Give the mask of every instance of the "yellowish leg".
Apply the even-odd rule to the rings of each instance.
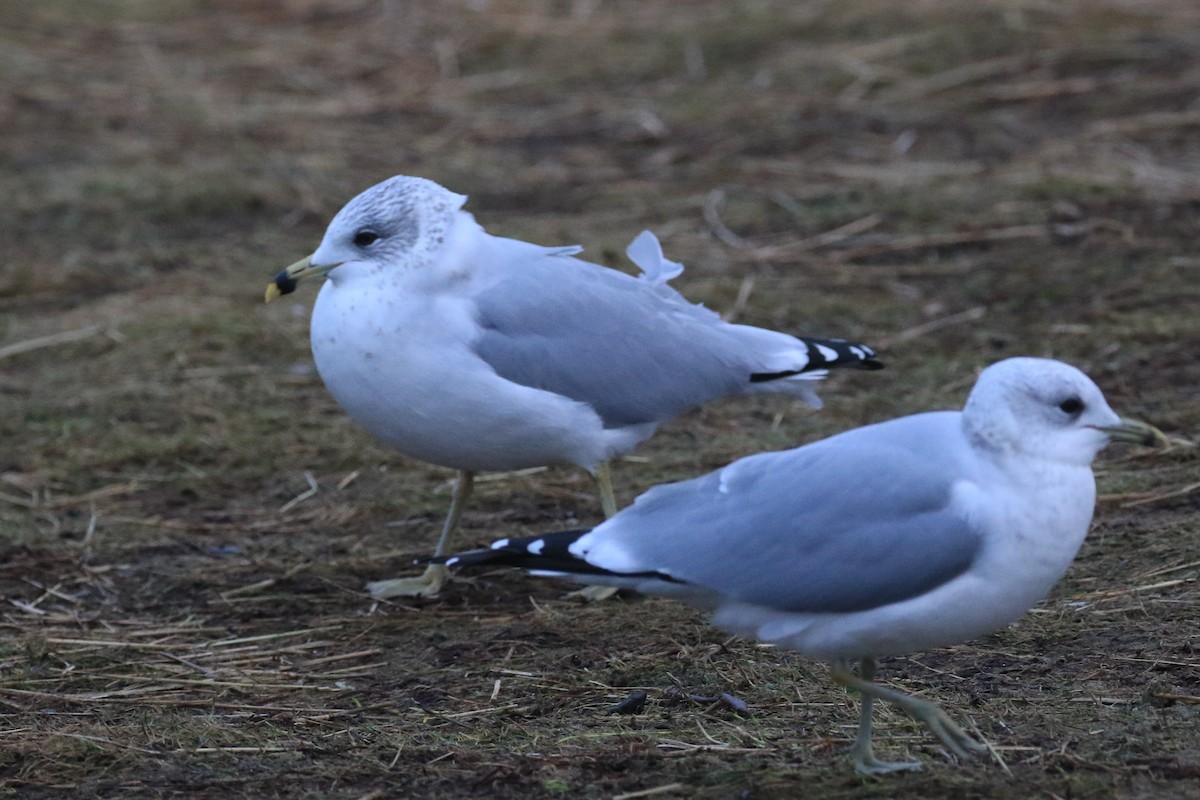
[[[430,564],[423,574],[417,577],[392,579],[367,583],[367,587],[372,597],[379,599],[420,596],[429,597],[437,595],[446,579],[448,574],[445,566],[440,564]],[[452,495],[451,507],[445,520],[434,554],[438,557],[446,552],[451,537],[457,528],[465,505],[473,490],[474,473],[470,471],[460,470]]]
[[[615,516],[618,510],[613,487],[609,462],[602,462],[596,469],[595,478],[600,498],[603,513],[606,519]]]
[[[873,704],[874,699],[886,700],[898,706],[908,714],[921,722],[955,755],[965,759],[969,754],[986,752],[987,748],[950,719],[936,704],[880,685],[873,682],[876,664],[873,658],[863,658],[861,665],[861,676],[854,675],[846,662],[835,663],[831,669],[833,679],[842,686],[859,691],[863,695],[859,732],[851,752],[856,771],[862,774],[875,775],[898,771],[923,769],[923,762],[886,762],[874,756],[871,743]]]
[[[606,519],[613,517],[618,511],[608,462],[602,462],[596,469],[595,478],[603,512]],[[567,597],[578,597],[590,602],[605,600],[613,596],[619,591],[616,587],[592,585],[568,593]]]

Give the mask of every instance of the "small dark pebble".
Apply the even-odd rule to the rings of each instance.
[[[610,707],[606,712],[610,714],[637,714],[642,712],[646,705],[648,698],[647,692],[640,690],[635,690],[628,695],[625,699]]]
[[[665,705],[672,705],[684,702],[688,702],[713,707],[724,707],[739,714],[748,715],[752,713],[750,707],[742,700],[728,693],[723,692],[715,696],[686,693],[678,689],[671,688],[665,691],[662,699]]]
[[[749,715],[751,713],[748,705],[741,699],[727,693],[721,693],[718,702],[733,711],[739,714]]]

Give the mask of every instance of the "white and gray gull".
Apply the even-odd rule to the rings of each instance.
[[[713,622],[727,630],[831,663],[834,680],[863,694],[860,728],[852,753],[857,770],[870,774],[921,767],[921,762],[884,762],[874,756],[871,743],[873,700],[889,700],[925,724],[949,750],[961,756],[984,747],[932,703],[874,683],[875,659],[962,642],[1006,626],[1044,597],[1067,569],[1090,527],[1096,495],[1091,461],[1109,441],[1164,443],[1162,433],[1143,423],[1117,418],[1097,386],[1081,371],[1060,361],[1014,357],[984,369],[962,410],[918,414],[851,430],[792,450],[753,455],[700,478],[654,487],[623,511],[593,529],[498,541],[488,548],[443,559],[447,565],[507,564],[546,574],[673,597],[714,611]],[[850,661],[861,661],[860,674],[851,672]]]
[[[872,348],[838,339],[810,339],[722,321],[718,315],[688,301],[666,283],[684,268],[664,258],[657,239],[647,231],[635,239],[627,252],[644,273],[638,278],[575,258],[579,247],[545,247],[488,234],[461,206],[467,199],[423,178],[396,176],[362,192],[335,215],[315,253],[281,271],[267,288],[267,300],[293,291],[301,278],[326,275],[311,316],[311,344],[317,370],[331,393],[354,421],[403,454],[460,471],[437,551],[444,553],[478,471],[504,471],[551,465],[579,465],[596,475],[606,517],[616,512],[607,463],[652,435],[661,424],[692,408],[723,396],[766,392],[785,393],[819,407],[812,383],[832,367],[879,368]],[[436,594],[445,578],[445,568],[432,565],[422,577],[375,582],[370,587],[376,597]]]

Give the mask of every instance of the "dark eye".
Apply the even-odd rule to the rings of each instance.
[[[1085,406],[1081,399],[1073,396],[1062,401],[1059,405],[1060,410],[1071,416],[1077,416],[1084,410]]]
[[[377,241],[380,237],[378,233],[370,229],[364,229],[357,230],[354,236],[353,241],[354,245],[361,247],[365,247],[370,245]]]

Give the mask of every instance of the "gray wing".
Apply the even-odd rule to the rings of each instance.
[[[644,571],[654,571],[739,601],[791,612],[847,612],[869,609],[917,596],[967,571],[983,544],[980,530],[950,505],[953,484],[963,477],[922,452],[921,441],[931,441],[949,427],[934,419],[951,413],[945,411],[864,428],[791,451],[749,457],[699,479],[654,488],[608,525],[622,554]],[[904,444],[889,443],[887,426],[911,421],[909,434]]]
[[[554,392],[590,404],[609,427],[665,421],[693,407],[743,389],[755,369],[731,327],[705,308],[688,303],[674,290],[578,260],[547,257],[525,263],[476,295],[478,321],[482,331],[475,343],[476,353],[506,380]]]

